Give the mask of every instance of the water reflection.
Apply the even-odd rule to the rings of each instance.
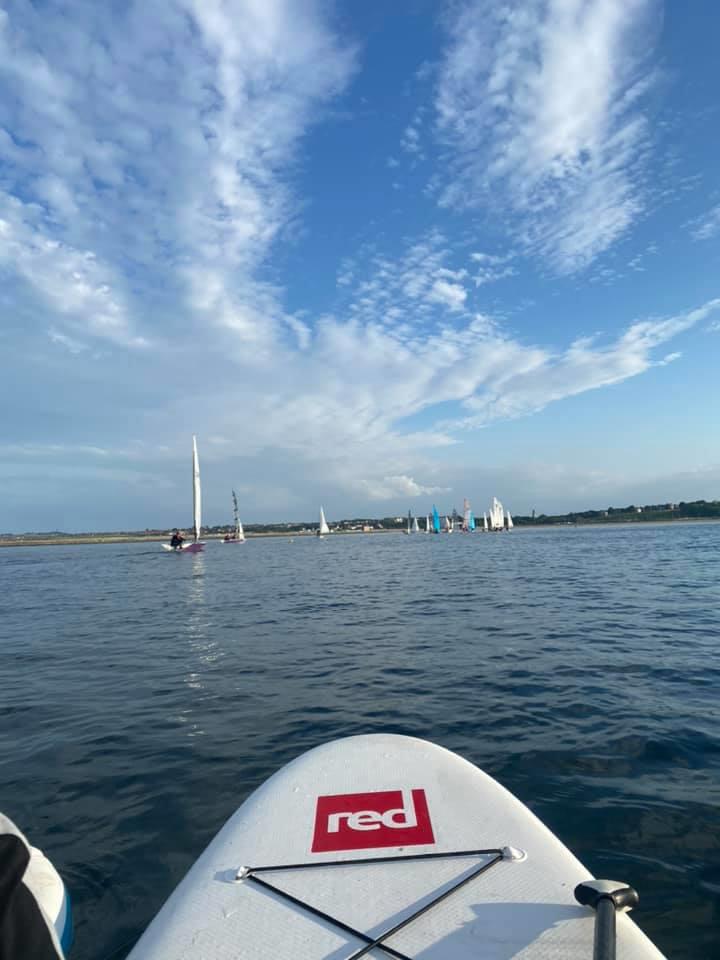
[[[213,666],[218,657],[217,640],[212,637],[212,625],[208,606],[206,581],[207,569],[206,559],[203,553],[192,554],[186,598],[186,617],[183,626],[187,654],[184,658],[186,669],[182,679],[187,694],[177,719],[183,724],[188,737],[201,736],[206,732],[200,719],[206,712],[205,702],[208,698],[208,668]]]

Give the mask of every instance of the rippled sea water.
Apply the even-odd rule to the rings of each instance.
[[[639,924],[673,960],[720,957],[720,524],[519,530],[500,535],[380,535],[254,540],[241,547],[209,543],[204,555],[172,556],[149,544],[1,549],[0,553],[0,805],[54,861],[71,889],[77,922],[73,960],[122,958],[202,849],[245,797],[282,764],[319,742],[353,733],[389,730],[433,739],[478,764],[526,802],[596,875],[624,879],[640,890]]]

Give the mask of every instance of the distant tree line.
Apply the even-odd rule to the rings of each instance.
[[[697,500],[699,501],[643,505],[639,506],[632,504],[625,507],[609,507],[605,510],[588,510],[556,515],[541,514],[537,516],[514,516],[515,525],[604,523],[621,522],[645,522],[697,518],[720,518],[720,501]]]

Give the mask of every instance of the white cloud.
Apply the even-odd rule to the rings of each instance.
[[[584,392],[617,383],[646,371],[653,366],[662,366],[678,358],[679,353],[672,353],[658,360],[653,355],[653,350],[701,322],[720,308],[720,297],[698,308],[671,318],[635,322],[607,346],[596,346],[592,338],[577,339],[563,354],[555,355],[538,349],[530,363],[519,369],[514,365],[498,371],[463,403],[472,414],[466,421],[467,426],[478,427],[497,419],[524,416],[541,410],[549,404]]]
[[[345,271],[342,275],[351,298],[347,308],[353,317],[364,322],[383,325],[398,330],[406,323],[408,330],[441,319],[447,312],[454,313],[462,311],[468,298],[464,283],[469,275],[464,268],[451,269],[448,265],[455,256],[445,236],[439,230],[432,230],[409,245],[408,249],[398,260],[392,261],[378,254],[371,260],[369,273],[362,279],[358,262],[354,263],[352,276]]]
[[[533,0],[518,6],[475,0],[463,5],[451,24],[449,45],[442,65],[436,101],[439,132],[456,153],[440,202],[460,208],[494,204],[522,244],[546,257],[560,274],[582,269],[620,237],[643,211],[642,164],[648,143],[648,126],[639,106],[652,81],[643,63],[660,14],[656,0]]]
[[[720,202],[706,213],[691,222],[691,235],[695,240],[702,241],[711,239],[720,233]]]
[[[393,500],[401,497],[413,498],[447,492],[449,488],[422,485],[415,481],[412,477],[402,475],[398,476],[388,476],[374,480],[365,481],[362,485],[362,491],[370,500],[383,501]]]
[[[463,309],[467,296],[467,291],[459,284],[455,283],[451,283],[443,279],[437,279],[433,283],[427,297],[428,301],[447,306],[452,311],[458,311]]]
[[[59,344],[67,349],[71,354],[76,355],[82,353],[88,349],[87,345],[68,336],[56,330],[50,329],[48,334],[52,342]]]
[[[153,339],[153,327],[199,332],[214,326],[224,330],[237,347],[265,357],[286,328],[276,289],[257,280],[257,269],[297,208],[283,174],[293,160],[302,135],[319,116],[325,102],[341,90],[353,69],[353,53],[332,34],[319,3],[296,4],[287,0],[171,0],[112,9],[85,3],[59,13],[12,2],[0,21],[0,68],[6,93],[0,102],[0,150],[6,162],[4,188],[15,205],[13,259],[5,261],[55,307],[54,327],[130,345]],[[63,299],[59,280],[70,275]]]
[[[66,321],[73,329],[129,347],[144,347],[148,342],[133,332],[121,297],[115,290],[117,283],[112,269],[97,260],[91,251],[78,250],[50,236],[43,228],[38,209],[0,191],[0,263],[11,269],[37,292],[58,318]],[[61,342],[75,353],[83,346],[77,341],[56,331],[49,336],[56,342]]]
[[[408,125],[403,134],[401,141],[401,146],[404,151],[408,153],[420,153],[420,148],[419,139],[420,139],[418,130],[413,125]]]

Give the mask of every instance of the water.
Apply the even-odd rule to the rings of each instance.
[[[374,536],[252,541],[243,546],[209,545],[204,556],[174,556],[148,544],[8,549],[0,551],[0,779],[1,807],[51,856],[71,888],[77,916],[73,960],[121,958],[211,837],[254,787],[296,754],[331,737],[389,729],[433,739],[475,761],[524,800],[597,875],[625,879],[642,894],[636,919],[669,957],[694,959],[720,956],[720,585],[720,524],[517,530],[510,535]]]

